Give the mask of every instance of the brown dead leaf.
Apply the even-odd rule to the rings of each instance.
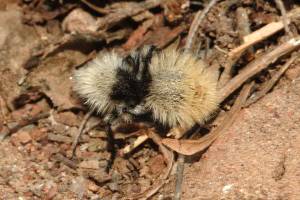
[[[86,57],[83,53],[76,51],[67,50],[63,52],[48,58],[37,68],[32,71],[29,75],[27,79],[27,85],[34,87],[39,87],[41,92],[47,95],[51,100],[54,105],[65,109],[69,108],[74,107],[73,100],[71,96],[72,86],[72,82],[71,80],[73,67],[84,61]]]
[[[147,33],[145,37],[146,38],[147,38],[145,42],[147,44],[152,44],[160,48],[162,48],[166,46],[182,33],[182,32],[186,30],[186,27],[184,26],[177,26],[176,28],[172,29],[169,28],[169,27],[163,26],[165,27],[160,27],[158,28],[153,31]]]
[[[16,5],[16,8],[5,11],[1,11],[0,14],[1,21],[0,22],[1,31],[0,38],[0,61],[1,59],[0,68],[0,94],[6,103],[8,107],[12,110],[14,109],[12,102],[15,96],[19,94],[22,88],[18,86],[26,76],[26,70],[21,67],[31,54],[31,50],[40,43],[40,40],[34,29],[21,23],[21,12]]]
[[[166,138],[162,140],[162,142],[164,145],[177,152],[184,155],[192,155],[201,151],[205,149],[210,146],[210,144],[214,141],[212,140],[203,140],[203,138],[202,138],[199,140],[182,140],[167,138]]]
[[[134,16],[149,9],[159,6],[162,3],[159,1],[147,0],[136,4],[133,3],[135,2],[129,2],[131,3],[125,2],[119,3],[119,5],[123,5],[119,8],[121,9],[116,9],[115,11],[108,14],[103,17],[97,19],[98,26],[98,30],[107,30],[111,28],[120,22],[124,19],[128,17]],[[129,6],[124,6],[126,5],[131,5]]]
[[[67,13],[71,10],[76,6],[75,4],[71,4],[57,5],[57,9],[52,9],[47,5],[44,2],[46,1],[40,1],[40,3],[36,4],[32,2],[33,3],[23,7],[23,19],[24,23],[31,24],[38,24],[43,23],[46,21],[52,20]]]
[[[69,13],[67,17],[65,17],[62,23],[62,27],[65,32],[76,33],[83,34],[87,33],[96,32],[96,31],[98,27],[97,26],[96,19],[91,15],[83,10],[79,8],[78,9],[74,9],[73,11]]]
[[[153,23],[153,19],[150,19],[146,21],[133,32],[125,44],[122,46],[125,51],[129,51],[138,47],[141,46],[142,42],[143,42],[144,36],[148,30],[152,25]]]
[[[126,134],[141,135],[146,134],[145,130],[143,129],[146,129],[150,127],[150,125],[145,123],[133,123],[127,124],[123,123],[125,124],[119,124],[115,126],[112,126],[112,131],[116,134],[122,133]]]

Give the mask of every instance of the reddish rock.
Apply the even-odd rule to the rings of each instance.
[[[22,132],[18,132],[17,135],[18,138],[22,144],[24,144],[29,143],[32,139],[29,133],[25,131],[20,131]]]
[[[80,122],[78,118],[74,113],[70,112],[62,112],[54,115],[56,121],[65,125],[70,126],[79,126],[80,124]]]
[[[156,156],[151,158],[148,162],[149,163],[147,163],[150,169],[150,173],[154,175],[159,175],[163,170],[166,166],[165,164],[165,160],[163,156],[162,155],[158,155]]]
[[[56,184],[54,184],[49,187],[46,186],[44,189],[45,196],[44,199],[46,200],[50,200],[54,198],[57,194],[58,192],[58,188]]]
[[[80,168],[93,169],[99,169],[99,161],[97,160],[89,160],[85,161],[82,161],[79,165]]]
[[[39,141],[43,139],[47,138],[47,131],[49,131],[45,128],[35,128],[37,129],[33,129],[30,133],[31,138],[36,141]]]
[[[97,192],[98,191],[100,187],[93,182],[92,181],[88,181],[87,186],[88,190],[92,191],[93,192]]]
[[[24,145],[25,144],[29,143],[32,139],[30,135],[27,131],[18,131],[18,132],[14,134],[11,138],[11,142],[16,146],[18,146],[22,144]]]

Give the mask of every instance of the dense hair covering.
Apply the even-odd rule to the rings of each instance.
[[[74,73],[74,90],[85,102],[90,107],[100,113],[107,115],[112,114],[117,118],[124,116],[138,116],[147,113],[151,113],[154,121],[166,126],[171,127],[179,126],[183,128],[190,128],[196,123],[202,123],[209,118],[211,114],[215,111],[218,105],[218,100],[216,88],[216,74],[210,71],[205,67],[204,63],[193,55],[188,53],[183,53],[173,49],[169,49],[161,51],[154,51],[152,47],[145,47],[141,49],[133,52],[128,56],[124,58],[113,52],[107,53],[103,53]]]
[[[78,70],[74,74],[74,90],[81,98],[85,100],[85,103],[93,109],[100,113],[110,112],[116,107],[115,103],[111,100],[109,95],[114,84],[116,78],[117,68],[121,66],[122,62],[122,58],[117,54],[113,52],[106,52],[99,55],[85,66]]]
[[[185,128],[188,128],[192,126],[196,123],[202,123],[209,118],[218,105],[218,100],[216,88],[216,75],[207,69],[202,61],[196,59],[196,57],[188,53],[181,53],[173,49],[169,49],[161,52],[152,58],[149,69],[152,77],[152,83],[150,84],[149,93],[145,101],[146,102],[145,106],[152,111],[154,120],[171,127],[178,126]]]

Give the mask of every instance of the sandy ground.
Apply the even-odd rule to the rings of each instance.
[[[300,198],[300,108],[300,78],[276,90],[266,96],[260,101],[241,112],[240,117],[229,130],[224,133],[209,149],[203,156],[200,161],[192,164],[186,168],[185,174],[183,199],[189,200],[220,199],[261,199],[268,200],[283,199],[296,200]]]

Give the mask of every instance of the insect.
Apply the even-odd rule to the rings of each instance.
[[[128,56],[123,57],[114,52],[109,52],[101,54],[74,73],[74,90],[84,101],[90,108],[104,115],[104,120],[109,124],[113,124],[121,121],[127,123],[131,122],[143,115],[148,114],[154,122],[167,127],[180,127],[185,129],[189,129],[196,123],[200,124],[204,122],[208,119],[218,106],[218,99],[216,85],[217,82],[215,74],[206,68],[205,64],[190,53],[186,53],[173,49],[157,50],[152,46],[146,46],[142,48],[132,52]]]

